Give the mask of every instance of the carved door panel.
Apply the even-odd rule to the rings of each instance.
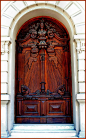
[[[71,123],[72,121],[72,107],[71,96],[72,98],[71,89],[71,77],[70,58],[69,39],[68,34],[64,28],[61,24],[55,22],[54,19],[52,20],[48,17],[42,17],[44,18],[39,17],[27,22],[21,29],[17,37],[16,44],[16,118],[15,116],[16,123]]]

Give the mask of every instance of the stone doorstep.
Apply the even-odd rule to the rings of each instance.
[[[13,131],[18,131],[16,132],[21,131],[29,131],[27,132],[31,131],[29,132],[34,131],[38,131],[36,130],[43,132],[41,131],[45,131],[46,130],[51,132],[53,129],[53,131],[57,130],[55,131],[59,130],[63,131],[64,130],[74,130],[74,124],[61,124],[63,125],[59,124],[40,124],[42,125],[38,124],[21,124],[23,125],[19,124],[14,124],[12,132]]]
[[[12,133],[11,136],[7,137],[10,138],[79,138],[77,137],[76,137],[76,133]]]
[[[76,133],[76,130],[71,130],[67,129],[69,130],[65,129],[21,129],[19,130],[12,130],[11,133],[72,133],[72,132]]]
[[[61,124],[63,125],[59,124],[40,124],[42,125],[38,124],[21,124],[23,125],[19,124],[14,124],[13,129],[11,131],[11,136],[7,137],[10,138],[29,138],[27,137],[32,138],[41,138],[39,137],[46,138],[63,138],[61,137],[66,138],[79,138],[77,137],[76,136],[76,130],[74,130],[74,124]]]

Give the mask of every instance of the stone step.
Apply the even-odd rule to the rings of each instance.
[[[10,138],[78,138],[76,135],[76,133],[12,133],[11,136],[7,137]]]
[[[42,138],[40,137],[45,138],[59,138],[57,137],[62,138],[77,138],[76,133],[76,131],[74,129],[74,124],[14,124],[13,129],[11,131],[11,136],[8,138]]]
[[[13,129],[14,130],[47,130],[45,129],[50,130],[58,130],[56,129],[61,130],[74,130],[74,124],[14,124]]]

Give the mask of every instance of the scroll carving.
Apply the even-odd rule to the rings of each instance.
[[[28,65],[29,63],[29,70],[31,68],[32,62],[38,61],[36,60],[38,59],[34,57],[30,57],[29,60]]]
[[[43,90],[39,91],[41,90],[36,90],[35,92],[31,93],[29,88],[27,86],[23,85],[21,85],[21,91],[22,95],[26,97],[26,98],[30,98],[32,95],[32,97],[41,95],[42,91]],[[50,95],[53,96],[54,94],[54,97],[59,98],[63,96],[64,95],[68,95],[64,92],[66,91],[64,83],[63,85],[59,86],[57,90],[57,92],[52,92],[49,90],[48,89],[45,93],[46,95]],[[41,82],[41,84],[42,84],[42,83]]]
[[[17,37],[21,38],[22,35],[24,39],[19,39],[17,40],[18,46],[18,52],[21,53],[22,53],[22,52],[25,46],[26,47],[30,47],[31,49],[31,57],[29,59],[29,63],[28,61],[29,67],[30,70],[32,63],[33,62],[37,61],[37,56],[41,48],[42,49],[46,49],[47,52],[49,56],[49,60],[51,61],[55,61],[54,62],[57,69],[57,63],[58,63],[54,48],[58,46],[64,47],[63,48],[64,51],[68,51],[69,47],[68,44],[69,38],[68,38],[66,33],[64,31],[62,35],[62,31],[59,31],[58,25],[57,27],[54,23],[52,23],[47,20],[46,22],[46,19],[40,18],[42,19],[38,18],[40,19],[38,20],[29,26],[28,27],[28,31],[27,33],[25,32],[26,35],[24,36],[22,33],[22,31],[20,31],[20,35]],[[25,42],[26,42],[28,41],[28,42],[26,45]]]
[[[40,19],[40,18],[36,21],[38,22],[33,22],[33,24],[28,27],[28,32],[20,31],[20,34],[18,36],[19,39],[16,41],[20,43],[23,48],[25,46],[21,43],[23,42],[27,42],[25,41],[30,40],[29,42],[29,46],[30,44],[31,39],[33,40],[33,44],[37,43],[36,44],[38,47],[39,48],[43,46],[46,46],[47,49],[49,47],[48,42],[49,39],[49,42],[52,41],[53,38],[55,41],[55,42],[54,46],[58,45],[59,46],[61,45],[65,47],[67,43],[67,42],[69,39],[67,36],[67,34],[61,31],[60,32],[58,26],[55,25],[55,24],[45,20],[46,19]],[[20,38],[24,38],[25,39],[20,39]]]
[[[28,62],[29,68],[30,70],[32,63],[32,62],[36,62],[37,60],[37,58],[36,58],[38,54],[38,50],[37,46],[34,45],[30,47],[32,48],[31,51],[31,57],[30,57]]]
[[[49,57],[50,62],[51,61],[54,61],[54,63],[57,69],[57,65],[58,61],[57,63],[57,57],[55,56],[51,56],[53,57]]]
[[[61,95],[64,95],[66,88],[65,90],[65,85],[60,85],[62,86],[58,87],[57,92],[58,93]]]
[[[26,95],[30,93],[30,89],[26,86],[25,85],[21,85],[21,91],[22,95]]]

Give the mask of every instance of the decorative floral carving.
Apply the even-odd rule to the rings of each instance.
[[[41,82],[40,85],[41,83],[41,87],[43,83],[43,87],[41,88],[41,92],[40,90],[36,90],[36,92],[31,93],[29,88],[27,86],[23,85],[21,87],[21,91],[22,95],[29,97],[32,96],[37,95],[38,96],[42,94],[43,92],[47,95],[52,95],[53,96],[54,94],[54,97],[59,98],[64,95],[65,95],[65,85],[64,84],[58,87],[57,92],[52,92],[49,90],[48,89],[45,93],[45,87],[44,86],[45,82]]]
[[[57,92],[58,93],[61,95],[64,95],[66,88],[65,90],[65,85],[60,85],[62,86],[58,87]]]
[[[32,28],[31,37],[33,39],[35,39],[37,36],[37,31],[33,29]]]
[[[53,41],[52,39],[56,38],[54,39],[58,40],[53,43],[54,46],[58,45],[59,46],[63,46],[63,49],[65,49],[68,40],[70,39],[68,38],[67,37],[66,33],[63,32],[63,34],[60,34],[60,32],[57,26],[50,22],[45,20],[46,19],[40,19],[39,17],[39,21],[38,19],[36,24],[36,22],[31,25],[30,24],[29,30],[30,31],[26,33],[25,37],[22,38],[25,38],[21,40],[21,39],[17,41],[21,42],[24,41],[24,42],[28,40],[31,40],[32,37],[33,41],[33,46],[34,44],[39,48],[47,48],[51,46],[48,46],[52,44],[48,44],[48,42],[52,42]],[[22,35],[22,31],[21,33],[18,34]],[[62,35],[63,37],[63,38],[61,37]],[[29,44],[30,46],[30,41]]]
[[[25,85],[21,85],[21,91],[22,95],[26,95],[30,93],[30,89]]]

